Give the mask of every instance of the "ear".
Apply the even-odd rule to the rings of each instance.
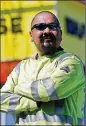
[[[60,41],[61,43],[62,39],[62,30],[60,28],[58,32],[58,38],[57,36],[58,41]]]
[[[62,30],[60,30],[60,35],[61,33],[60,37],[61,35],[61,42],[62,40]]]
[[[32,32],[29,32],[30,36],[31,42],[33,42],[33,39]]]

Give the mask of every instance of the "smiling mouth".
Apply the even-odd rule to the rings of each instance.
[[[43,44],[45,47],[53,46],[54,42],[50,41],[50,39],[45,39],[45,42],[44,40]]]
[[[42,43],[47,43],[45,44],[54,43],[54,39],[50,37],[45,37],[47,38],[43,38]]]
[[[48,37],[44,37],[43,40],[44,41],[53,41],[55,39],[51,36],[46,36]]]
[[[44,41],[51,41],[51,39],[49,38],[45,38]]]
[[[54,39],[50,37],[47,37],[43,39],[42,43],[44,47],[51,47],[55,45],[55,40]]]
[[[50,33],[51,34],[45,34],[40,36],[40,40],[41,40],[42,47],[46,48],[49,47],[47,48],[51,47],[50,48],[55,46],[56,40],[55,36],[54,35]]]

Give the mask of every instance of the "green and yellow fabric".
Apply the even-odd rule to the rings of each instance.
[[[1,111],[10,112],[14,112],[16,115],[16,125],[68,125],[79,125],[83,119],[84,96],[85,80],[85,79],[82,61],[76,56],[71,53],[65,53],[63,49],[62,51],[59,51],[52,55],[37,57],[30,58],[23,60],[16,66],[7,79],[7,80],[6,84],[2,87],[1,92]]]

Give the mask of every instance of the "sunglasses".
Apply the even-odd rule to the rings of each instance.
[[[61,28],[60,27],[58,23],[48,23],[50,24],[43,23],[39,23],[41,24],[36,24],[30,29],[33,30],[35,28],[38,30],[42,31],[43,30],[47,28],[47,27],[52,30],[57,30],[57,28]]]

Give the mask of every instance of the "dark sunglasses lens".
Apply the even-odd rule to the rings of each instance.
[[[57,29],[57,24],[50,24],[49,27],[50,29],[55,30]]]
[[[36,26],[36,29],[40,30],[44,30],[46,28],[46,24],[40,24]]]
[[[52,30],[56,30],[58,26],[59,27],[60,26],[56,23],[46,24],[40,23],[42,24],[37,24],[32,27],[32,29],[36,28],[37,30],[41,30],[41,31],[45,29],[47,28],[45,27],[47,27]]]

